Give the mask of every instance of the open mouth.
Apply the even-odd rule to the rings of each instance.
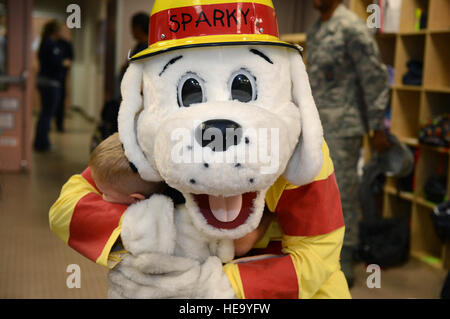
[[[222,229],[233,229],[245,223],[250,215],[254,210],[254,201],[257,196],[257,192],[251,192],[239,195],[227,197],[221,196],[216,196],[204,194],[200,195],[193,195],[201,213],[205,218],[208,224],[214,227]]]

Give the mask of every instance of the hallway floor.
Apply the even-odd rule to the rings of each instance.
[[[12,174],[0,173],[0,252],[0,298],[105,298],[107,289],[106,280],[107,270],[86,259],[68,247],[51,232],[48,225],[48,210],[57,197],[62,186],[71,175],[79,173],[88,165],[90,139],[95,125],[86,122],[77,114],[71,113],[65,134],[52,133],[53,149],[49,154],[34,153],[31,173]],[[370,274],[366,272],[365,265],[361,264],[357,265],[355,287],[351,290],[353,298],[438,298],[446,272],[431,267],[412,258],[405,266],[381,271],[381,288],[368,289],[365,281]],[[68,289],[65,281],[69,275],[66,271],[69,264],[78,264],[81,269],[81,288]]]

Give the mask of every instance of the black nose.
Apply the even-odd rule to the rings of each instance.
[[[242,138],[242,130],[241,126],[237,123],[233,121],[224,119],[217,119],[211,120],[201,123],[196,129],[195,136],[197,142],[203,147],[210,147],[213,151],[218,152],[226,150],[233,145],[237,145],[241,142]]]

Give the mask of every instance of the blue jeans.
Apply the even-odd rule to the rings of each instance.
[[[34,144],[34,148],[41,151],[48,150],[50,147],[49,135],[51,120],[55,114],[60,100],[61,93],[61,88],[57,87],[47,86],[40,86],[39,89],[41,97],[41,110],[36,128],[36,132]]]

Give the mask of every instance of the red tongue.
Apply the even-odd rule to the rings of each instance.
[[[241,210],[242,204],[242,195],[238,195],[229,197],[218,196],[208,195],[209,205],[212,213],[216,219],[222,222],[232,222],[238,217]]]

